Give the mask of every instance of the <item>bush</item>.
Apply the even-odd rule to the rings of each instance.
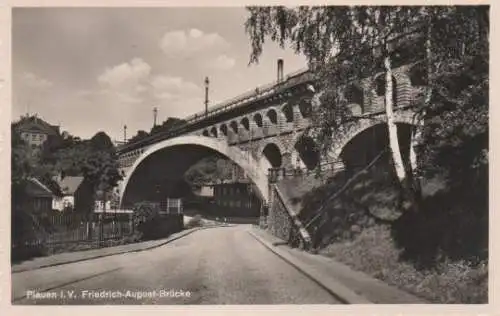
[[[192,218],[191,218],[185,226],[186,229],[194,228],[195,227],[199,227],[203,226],[203,221],[201,216],[200,215],[196,215]]]
[[[395,286],[435,303],[488,303],[488,261],[483,261],[477,265],[463,260],[455,261],[444,259],[433,267],[420,270],[410,263],[400,260],[401,250],[397,248],[392,240],[389,225],[378,225],[366,229],[352,240],[332,244],[320,251],[321,254],[332,257],[350,266],[356,270],[361,271]]]
[[[182,230],[182,215],[160,215],[160,207],[158,203],[144,202],[135,204],[134,209],[134,224],[141,240],[152,240],[166,237],[171,234]]]

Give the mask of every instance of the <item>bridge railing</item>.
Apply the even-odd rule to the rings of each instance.
[[[280,180],[286,178],[291,178],[310,175],[315,174],[324,175],[329,174],[333,174],[339,171],[344,170],[344,163],[340,160],[338,161],[322,163],[315,167],[311,169],[306,167],[287,167],[269,168],[268,173],[269,183],[275,183]]]
[[[276,81],[263,85],[257,87],[244,93],[230,99],[222,102],[210,108],[207,113],[203,112],[199,112],[191,115],[183,119],[185,123],[178,127],[166,132],[161,132],[150,136],[133,143],[126,143],[119,146],[118,151],[128,147],[129,145],[142,143],[161,138],[167,138],[174,137],[183,133],[188,126],[204,120],[215,115],[243,105],[244,104],[275,92],[279,89],[284,89],[287,87],[292,86],[301,82],[299,78],[308,73],[308,68],[302,68],[287,75],[283,81]]]
[[[236,107],[243,104],[243,103],[267,94],[275,92],[273,91],[282,84],[285,85],[287,81],[294,77],[299,76],[308,72],[308,68],[303,68],[288,74],[283,81],[274,81],[264,85],[259,86],[255,88],[230,99],[224,101],[214,106],[209,109],[207,114],[210,116],[229,109]],[[185,118],[188,123],[193,123],[204,119],[208,116],[203,112],[199,112]]]

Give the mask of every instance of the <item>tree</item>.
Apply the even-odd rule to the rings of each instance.
[[[481,60],[483,64],[488,64],[487,57],[481,56],[478,47],[487,52],[488,20],[488,7],[442,7],[366,6],[336,7],[300,7],[296,8],[274,7],[249,7],[250,16],[246,22],[245,27],[252,44],[251,62],[258,62],[266,38],[278,42],[282,47],[291,43],[297,52],[302,53],[308,58],[310,69],[318,79],[318,86],[321,90],[319,109],[314,117],[317,142],[323,145],[322,152],[327,152],[332,148],[333,137],[340,128],[349,121],[351,115],[342,91],[346,84],[360,78],[371,76],[382,70],[385,74],[385,105],[389,135],[389,140],[394,168],[402,186],[403,191],[412,202],[413,209],[418,210],[418,191],[413,179],[416,165],[415,153],[411,153],[411,163],[406,166],[401,158],[397,136],[397,128],[392,118],[393,99],[392,68],[400,63],[425,59],[427,64],[428,86],[425,101],[418,110],[421,115],[414,120],[418,125],[421,120],[429,121],[435,114],[427,109],[443,102],[434,102],[431,91],[444,91],[443,82],[437,79],[440,75],[447,76],[445,65],[455,65],[455,71],[464,74],[463,67],[470,60]],[[438,153],[437,147],[431,148],[427,146],[435,135],[431,135],[427,124],[421,141],[422,147],[427,149],[427,158]],[[478,81],[473,85],[476,95],[487,96],[486,85]],[[424,52],[419,53],[415,48],[421,46],[415,43],[423,33],[426,38]],[[451,112],[465,115],[456,100]],[[457,90],[466,95],[471,94],[466,85]],[[457,124],[457,130],[466,128],[466,119]],[[406,54],[406,61],[399,54],[412,49],[411,54]],[[421,170],[429,164],[421,157]],[[487,101],[483,97],[480,101],[483,108]],[[484,119],[477,125],[487,126]],[[479,67],[482,74],[487,74],[483,67]],[[443,133],[447,127],[441,127]]]
[[[11,195],[12,211],[22,202],[25,197],[26,182],[33,176],[35,172],[34,170],[35,160],[30,147],[14,130],[11,133],[11,189],[12,197]]]
[[[109,152],[114,152],[115,149],[110,137],[104,132],[101,131],[97,133],[89,140],[91,145],[94,150],[101,150]]]
[[[221,182],[231,179],[233,168],[233,163],[226,159],[215,156],[210,156],[204,159],[203,159],[197,163],[187,170],[184,176],[185,180],[192,185],[202,185],[208,183]]]
[[[95,194],[99,191],[107,192],[101,196],[108,196],[108,192],[117,185],[119,181],[123,178],[119,171],[119,165],[113,144],[105,133],[99,132],[88,141],[75,142],[72,146],[62,149],[57,152],[57,162],[55,169],[59,170],[63,175],[72,176],[83,175]]]
[[[147,137],[149,134],[143,130],[139,130],[136,135],[132,137],[129,141],[129,142],[133,142],[138,141]]]
[[[18,259],[19,253],[23,245],[24,241],[42,237],[43,230],[38,219],[29,210],[24,208],[26,204],[24,203],[28,197],[27,192],[28,183],[33,177],[43,181],[51,177],[50,169],[45,166],[41,165],[39,152],[33,150],[30,145],[25,142],[15,130],[11,130],[11,227],[12,255],[13,260]]]
[[[161,125],[157,125],[152,128],[150,134],[152,134],[160,132],[167,132],[172,130],[185,124],[185,120],[173,117],[169,117],[168,119],[164,121]]]
[[[404,249],[404,257],[423,262],[433,261],[444,253],[448,258],[476,260],[488,257],[488,180],[489,34],[489,6],[374,7],[301,7],[297,8],[269,7],[249,8],[251,14],[245,26],[252,44],[251,62],[257,62],[265,41],[269,38],[283,46],[291,42],[297,52],[304,53],[309,61],[309,67],[318,80],[314,87],[319,91],[313,99],[319,106],[313,118],[316,142],[322,146],[322,153],[327,152],[332,146],[336,132],[349,122],[352,115],[346,106],[342,90],[346,83],[381,72],[385,74],[385,99],[389,101],[391,84],[389,80],[391,67],[410,62],[421,66],[417,78],[423,88],[421,102],[413,105],[417,113],[413,120],[419,128],[412,135],[412,143],[416,149],[404,163],[407,181],[403,182],[402,196],[410,191],[409,199],[418,198],[419,191],[413,176],[431,177],[437,175],[445,180],[443,189],[421,200],[413,199],[412,209],[418,212],[404,212],[392,226],[394,241]],[[386,109],[391,105],[386,102]]]

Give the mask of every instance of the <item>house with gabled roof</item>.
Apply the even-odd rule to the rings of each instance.
[[[36,178],[31,178],[27,180],[26,189],[26,197],[24,198],[22,208],[27,211],[37,213],[41,213],[50,212],[53,199],[53,192],[45,185]]]
[[[60,189],[60,194],[54,197],[52,207],[54,210],[63,211],[72,211],[82,213],[88,213],[92,211],[94,206],[94,201],[92,189],[88,182],[87,182],[83,176],[59,176],[54,178]]]

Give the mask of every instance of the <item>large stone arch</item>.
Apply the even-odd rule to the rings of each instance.
[[[385,123],[386,125],[387,119],[385,113],[376,116],[361,118],[351,123],[345,125],[337,132],[337,136],[335,137],[334,146],[328,155],[328,161],[339,161],[342,151],[347,144],[359,134],[367,129],[376,125]],[[419,127],[415,121],[415,113],[410,110],[404,110],[394,112],[394,119],[395,123],[400,123],[412,125]]]
[[[268,203],[268,180],[266,170],[252,156],[235,146],[230,146],[225,142],[214,138],[201,136],[189,135],[187,136],[181,136],[165,140],[151,146],[140,156],[128,170],[125,178],[120,185],[120,206],[123,207],[124,198],[127,193],[128,185],[138,167],[149,157],[152,157],[155,153],[180,146],[189,145],[205,148],[212,150],[227,157],[245,170],[250,179],[252,180],[264,201]]]

